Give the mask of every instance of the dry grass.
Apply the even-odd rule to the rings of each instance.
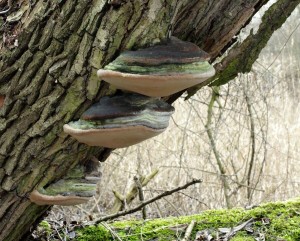
[[[203,179],[203,183],[161,200],[147,207],[148,217],[172,216],[198,213],[205,209],[220,208],[226,207],[225,193],[229,194],[229,201],[234,206],[243,206],[256,204],[267,201],[283,200],[300,195],[300,163],[299,153],[300,143],[299,139],[300,129],[299,81],[300,77],[300,29],[299,25],[300,7],[293,15],[280,31],[276,33],[253,67],[253,72],[247,75],[243,75],[219,89],[219,96],[213,107],[212,122],[210,126],[215,144],[215,150],[219,155],[222,166],[226,171],[225,175],[220,175],[220,167],[217,163],[211,140],[208,137],[206,128],[208,111],[208,104],[211,99],[212,91],[209,87],[204,88],[188,101],[180,99],[175,103],[176,111],[166,132],[157,137],[134,146],[128,148],[115,150],[106,162],[102,164],[103,179],[99,184],[99,194],[86,205],[69,208],[55,207],[52,212],[52,218],[66,220],[87,220],[90,214],[95,217],[105,215],[113,205],[114,197],[112,189],[125,194],[132,183],[134,176],[150,174],[154,169],[159,169],[159,173],[144,189],[146,200],[161,192],[186,183],[194,177]],[[227,190],[221,177],[224,177],[229,186]]]

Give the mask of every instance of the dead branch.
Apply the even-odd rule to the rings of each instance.
[[[187,183],[183,185],[173,189],[165,192],[155,197],[143,202],[134,208],[120,212],[119,212],[115,214],[108,215],[99,219],[95,221],[95,224],[98,224],[104,221],[110,220],[119,217],[134,213],[140,210],[147,205],[156,201],[166,196],[168,196],[174,193],[187,188],[192,185],[197,184],[195,183],[200,183],[203,181],[200,179],[193,179],[192,181]]]
[[[134,182],[133,184],[130,188],[127,194],[124,196],[116,191],[114,189],[113,192],[115,196],[115,200],[112,209],[108,212],[112,214],[117,213],[125,209],[125,205],[127,205],[131,203],[136,197],[138,194],[138,188],[136,184]],[[142,187],[146,186],[157,174],[158,173],[158,169],[155,169],[154,171],[147,176],[141,176],[139,182],[141,183]]]
[[[181,240],[184,241],[188,241],[191,235],[193,229],[196,223],[196,221],[194,220],[192,220],[187,229],[183,239]]]
[[[116,191],[114,189],[113,191],[115,198],[114,204],[110,211],[108,212],[112,214],[117,213],[125,209],[126,208],[125,206],[129,204],[135,199],[138,194],[138,189],[136,184],[134,182],[133,184],[130,188],[127,194],[124,196]],[[146,186],[156,175],[158,173],[158,169],[155,169],[154,171],[147,176],[141,176],[139,182],[141,183],[142,187]]]
[[[247,92],[245,84],[243,86],[244,93],[248,111],[250,123],[250,131],[251,151],[251,157],[249,163],[248,172],[246,176],[247,180],[247,194],[248,202],[251,203],[252,193],[253,195],[253,190],[248,187],[251,187],[251,179],[253,168],[253,167],[255,160],[256,141],[255,140],[255,129],[254,116],[251,102],[250,97]]]
[[[135,175],[134,180],[136,185],[138,189],[139,201],[142,202],[145,200],[144,197],[143,188],[142,190],[142,185],[138,177],[136,176]],[[142,214],[144,221],[147,217],[146,210],[146,207],[145,207],[143,208],[142,209]]]
[[[230,190],[230,186],[227,179],[225,167],[222,161],[219,153],[217,149],[214,137],[211,129],[213,112],[214,103],[215,103],[218,97],[219,93],[219,87],[214,87],[216,88],[212,88],[212,94],[210,102],[208,106],[207,115],[207,121],[206,126],[205,124],[207,134],[210,142],[211,147],[215,157],[220,174],[220,178],[224,189],[224,194],[227,208],[232,208],[232,203],[229,194]]]
[[[102,223],[101,223],[104,227],[105,228],[109,231],[114,238],[119,241],[123,241],[122,240],[118,235],[109,225],[104,222]]]
[[[200,84],[195,86],[188,89],[188,94],[185,98],[186,100],[190,98],[200,89],[204,86],[210,83],[211,86],[219,86],[225,84],[236,77],[240,73],[247,73],[251,71],[251,67],[258,57],[262,49],[264,48],[271,37],[275,30],[279,29],[286,20],[290,15],[299,3],[299,1],[281,0],[273,4],[264,14],[262,21],[258,30],[255,34],[251,33],[242,43],[236,45],[231,48],[228,54],[221,62],[214,65],[216,70],[216,74],[212,79],[207,80]]]

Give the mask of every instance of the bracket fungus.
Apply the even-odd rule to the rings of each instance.
[[[58,205],[67,206],[80,204],[85,203],[96,193],[97,183],[100,179],[101,173],[99,170],[99,162],[97,163],[90,161],[88,166],[79,165],[68,173],[67,177],[63,179],[58,181],[46,188],[40,188],[31,192],[28,198],[33,202],[38,205]]]
[[[208,63],[209,55],[193,43],[182,41],[172,36],[167,42],[157,45],[135,51],[125,51],[111,63],[104,67],[104,69],[100,69],[97,73],[100,78],[118,88],[154,97],[158,97],[167,96],[203,82],[215,74],[214,68]]]
[[[72,136],[80,142],[84,143],[91,146],[99,146],[111,148],[120,148],[129,146],[138,143],[161,133],[167,128],[171,114],[174,112],[174,108],[170,105],[160,99],[144,96],[137,94],[124,94],[120,96],[106,97],[101,98],[99,102],[93,105],[92,107],[82,114],[81,118],[77,121],[68,123],[64,125],[64,131]]]
[[[89,198],[93,196],[94,194],[88,197],[83,197],[76,194],[71,195],[70,192],[70,186],[66,183],[60,181],[59,180],[58,185],[62,186],[64,185],[68,186],[68,187],[64,193],[49,192],[49,191],[42,188],[38,189],[40,190],[35,190],[31,193],[29,197],[31,201],[38,205],[56,205],[67,206],[76,205],[88,202]]]

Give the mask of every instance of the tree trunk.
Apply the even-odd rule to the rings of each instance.
[[[19,240],[29,229],[31,225],[45,213],[49,206],[39,206],[30,202],[28,196],[35,188],[44,187],[63,178],[71,168],[88,161],[95,155],[101,162],[107,158],[111,150],[97,147],[89,147],[76,141],[62,131],[63,124],[79,118],[82,112],[104,95],[113,95],[116,90],[104,82],[100,82],[95,74],[97,70],[110,62],[124,49],[134,49],[152,44],[166,38],[170,32],[179,38],[196,43],[215,58],[227,49],[232,43],[233,38],[267,0],[235,0],[182,0],[178,1],[148,0],[131,1],[127,0],[88,0],[84,1],[66,0],[37,0],[29,1],[25,0],[13,1],[0,0],[0,33],[2,37],[0,41],[0,98],[6,97],[0,111],[0,240]],[[295,8],[300,1],[286,0]],[[174,101],[180,95],[174,95],[168,102]],[[1,8],[10,10],[4,14]]]

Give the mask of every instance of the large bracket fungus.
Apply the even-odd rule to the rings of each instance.
[[[144,96],[137,94],[123,94],[125,95],[110,97],[103,97],[98,103],[94,104],[91,108],[84,112],[79,120],[64,125],[64,131],[72,136],[80,142],[84,143],[91,146],[99,146],[111,148],[120,148],[129,146],[138,143],[161,133],[168,127],[170,116],[175,111],[173,107],[160,99]]]
[[[96,193],[97,183],[100,179],[101,173],[99,170],[99,161],[94,161],[90,160],[88,165],[79,165],[72,169],[64,179],[58,181],[46,188],[41,188],[37,189],[30,193],[29,197],[31,201],[39,205],[60,205],[64,206],[75,205],[85,203]]]
[[[158,97],[167,96],[203,82],[215,74],[214,68],[208,62],[210,56],[196,45],[192,43],[182,41],[172,36],[167,42],[140,50],[134,51],[125,51],[114,61],[98,71],[98,76],[105,81],[121,89],[127,90],[149,96]]]

